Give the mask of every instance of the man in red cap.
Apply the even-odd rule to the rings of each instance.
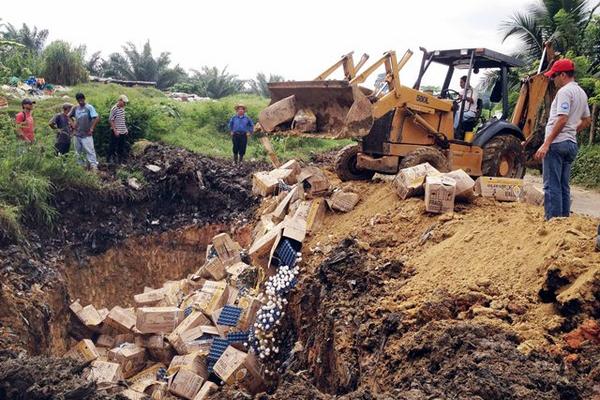
[[[561,59],[554,62],[551,69],[544,74],[553,81],[558,90],[552,104],[545,132],[545,138],[544,142],[535,155],[536,160],[543,160],[543,170],[545,219],[548,220],[554,217],[568,217],[570,213],[570,188],[569,184],[571,165],[575,159],[578,151],[576,133],[590,126],[591,120],[587,96],[575,81],[574,75],[575,71],[574,63],[568,59]]]

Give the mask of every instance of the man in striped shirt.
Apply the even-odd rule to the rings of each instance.
[[[109,121],[112,130],[107,157],[109,162],[119,163],[124,157],[125,136],[128,134],[125,118],[125,107],[128,102],[127,96],[121,95],[118,99],[116,104],[112,108],[110,112]]]

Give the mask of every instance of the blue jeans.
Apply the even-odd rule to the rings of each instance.
[[[569,182],[572,162],[575,160],[578,150],[578,145],[570,140],[551,144],[548,152],[543,160],[544,205],[546,220],[556,217],[568,217],[570,214],[570,189]]]
[[[78,155],[78,163],[81,165],[85,165],[84,156],[91,168],[96,169],[98,164],[94,147],[94,142],[92,136],[88,136],[84,137],[76,136],[75,147],[76,151]]]

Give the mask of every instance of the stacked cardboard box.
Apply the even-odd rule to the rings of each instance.
[[[78,300],[72,304],[73,319],[90,337],[76,344],[66,355],[91,363],[87,378],[116,388],[114,383],[126,378],[129,385],[121,394],[131,399],[141,398],[145,395],[168,396],[167,392],[177,397],[194,400],[203,400],[218,388],[215,383],[237,384],[253,394],[266,389],[261,361],[264,357],[257,345],[257,319],[267,305],[264,294],[270,278],[280,273],[288,277],[288,289],[295,284],[298,253],[306,236],[319,229],[328,205],[334,210],[347,211],[356,205],[358,194],[335,191],[328,201],[318,195],[329,195],[330,184],[324,173],[316,167],[303,168],[293,160],[272,171],[253,177],[255,192],[264,195],[278,193],[273,205],[254,229],[253,242],[245,256],[240,245],[225,233],[215,236],[206,251],[206,261],[195,272],[184,279],[166,282],[159,288],[147,288],[133,297],[134,307],[115,306],[111,310],[97,309],[92,305],[82,306]],[[247,276],[259,276],[253,280]]]

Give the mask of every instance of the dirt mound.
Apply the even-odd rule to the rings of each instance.
[[[96,394],[96,384],[80,378],[85,365],[70,359],[61,359],[45,357],[31,357],[19,356],[13,353],[3,352],[0,356],[0,398],[15,400],[39,400],[54,399],[77,400],[91,400],[126,399],[122,396],[110,397]]]

